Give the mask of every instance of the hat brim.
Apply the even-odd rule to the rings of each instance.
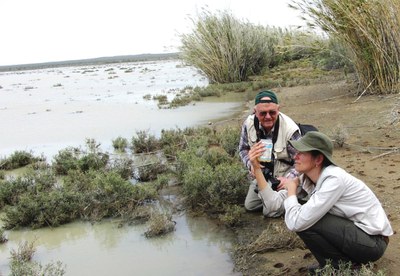
[[[335,163],[332,158],[332,157],[321,151],[321,150],[314,147],[308,144],[303,142],[301,138],[300,140],[294,141],[296,140],[291,140],[289,141],[290,145],[298,151],[300,152],[304,152],[317,151],[324,155],[332,164],[336,164]]]

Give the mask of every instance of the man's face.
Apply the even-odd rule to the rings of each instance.
[[[273,127],[278,117],[279,113],[279,105],[274,103],[260,103],[255,106],[255,113],[260,123],[265,130],[270,131]],[[269,97],[265,97],[261,99],[264,100],[270,100],[270,98]]]

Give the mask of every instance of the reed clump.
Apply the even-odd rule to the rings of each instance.
[[[17,250],[12,249],[10,252],[11,257],[10,270],[10,275],[14,276],[27,275],[43,275],[60,276],[65,275],[66,271],[65,266],[61,261],[53,262],[43,265],[38,262],[32,261],[33,256],[36,250],[34,242],[29,242],[25,241],[20,243]]]
[[[331,0],[317,1],[297,0],[293,2],[293,7],[299,9],[313,20],[310,26],[318,26],[331,36],[338,39],[350,49],[351,53],[350,57],[353,63],[360,84],[364,91],[358,94],[366,92],[370,94],[387,94],[399,92],[400,67],[400,36],[397,34],[400,27],[400,0],[375,0],[371,1],[357,0],[345,0],[341,1]]]
[[[182,45],[181,49],[183,61],[200,69],[207,76],[211,83],[229,83],[247,80],[249,76],[257,74],[268,65],[274,53],[272,47],[274,38],[270,35],[270,29],[248,23],[244,23],[237,19],[231,14],[227,12],[212,13],[204,9],[199,15],[197,19],[191,18],[194,26],[192,34],[182,34],[181,39]]]

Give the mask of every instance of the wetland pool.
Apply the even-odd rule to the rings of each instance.
[[[216,98],[174,109],[158,109],[156,100],[145,100],[145,95],[166,95],[170,101],[184,87],[204,86],[208,84],[208,80],[192,67],[182,66],[180,61],[139,62],[76,67],[64,67],[24,71],[0,72],[0,127],[3,132],[0,138],[0,157],[6,156],[17,150],[31,151],[35,155],[43,154],[50,163],[52,157],[60,150],[70,146],[83,146],[88,137],[100,143],[105,151],[112,151],[111,141],[119,136],[130,140],[138,130],[145,130],[158,137],[162,129],[182,128],[208,124],[211,121],[232,116],[243,109],[243,96],[237,96],[233,98]],[[9,274],[10,250],[15,250],[22,241],[35,241],[36,251],[33,260],[45,265],[53,261],[61,261],[66,267],[66,275],[236,275],[229,253],[233,236],[205,218],[192,218],[183,214],[173,216],[176,223],[176,230],[165,236],[150,239],[144,238],[145,225],[134,225],[118,227],[118,222],[110,220],[93,224],[86,222],[75,222],[58,227],[32,230],[14,230],[5,232],[8,242],[0,246],[0,276]]]

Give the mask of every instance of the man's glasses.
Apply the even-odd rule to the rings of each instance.
[[[268,114],[272,117],[276,115],[277,113],[277,111],[275,110],[271,110],[269,111],[263,111],[259,112],[259,116],[264,117]]]

